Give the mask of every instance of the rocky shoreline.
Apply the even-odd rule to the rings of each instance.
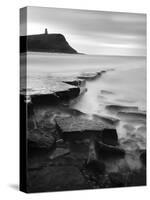
[[[45,88],[41,87],[33,90],[29,88],[21,91],[21,99],[22,103],[26,104],[28,112],[28,124],[27,139],[29,156],[28,161],[28,192],[37,192],[80,189],[101,188],[144,185],[146,185],[146,150],[139,152],[139,159],[141,162],[141,168],[136,170],[132,170],[109,172],[107,165],[112,162],[116,164],[122,162],[128,154],[120,145],[116,128],[116,123],[118,123],[120,115],[124,117],[128,114],[131,118],[137,116],[141,120],[145,117],[145,113],[140,113],[136,107],[125,107],[114,105],[107,106],[107,109],[112,112],[118,112],[118,118],[96,115],[94,115],[91,119],[87,114],[71,108],[69,106],[70,101],[79,97],[82,93],[86,92],[86,80],[94,80],[101,77],[106,71],[100,71],[102,72],[87,73],[83,73],[76,77],[72,77],[68,78],[64,77],[58,78],[50,78],[48,82],[49,88]]]

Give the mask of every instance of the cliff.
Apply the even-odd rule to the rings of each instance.
[[[36,35],[32,35],[24,36],[20,36],[20,52],[32,51],[37,52],[51,52],[56,53],[70,53],[74,54],[78,53],[76,50],[71,47],[65,38],[62,34],[40,34]]]

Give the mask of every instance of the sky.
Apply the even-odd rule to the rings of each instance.
[[[27,12],[27,35],[35,34],[39,34],[44,33],[44,29],[47,28],[49,33],[59,33],[63,34],[70,45],[79,52],[87,54],[104,55],[110,55],[133,56],[146,56],[146,15],[144,14],[123,13],[115,12],[93,11],[85,10],[65,9],[37,7],[28,7]],[[21,21],[21,26],[24,26],[24,21]]]

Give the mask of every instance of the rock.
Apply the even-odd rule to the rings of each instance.
[[[99,119],[103,121],[112,125],[116,125],[120,120],[117,118],[112,117],[108,116],[98,115],[94,114],[93,117],[95,119]]]
[[[85,85],[86,83],[87,82],[83,79],[80,79],[76,77],[63,77],[65,78],[61,77],[62,82],[72,85],[80,87]]]
[[[86,114],[76,109],[71,108],[67,108],[67,113],[71,115],[72,116],[86,116]]]
[[[89,143],[89,151],[87,163],[89,163],[93,160],[97,160],[97,153],[95,147],[95,143],[94,139],[91,139]]]
[[[75,88],[70,88],[66,91],[58,91],[54,93],[62,100],[68,100],[78,97],[80,92],[80,90],[77,86],[76,88],[74,87]]]
[[[125,179],[123,175],[121,173],[117,172],[111,172],[113,173],[109,173],[109,178],[111,183],[111,187],[121,187],[125,186]]]
[[[51,149],[53,146],[54,148],[55,143],[55,139],[50,133],[48,134],[38,129],[34,129],[29,131],[28,132],[27,136],[28,142],[28,147],[31,148],[36,148]]]
[[[118,112],[118,116],[122,118],[124,118],[130,120],[143,120],[141,121],[146,120],[146,113],[144,112],[139,112],[141,111],[136,112],[130,111],[121,111],[123,112]]]
[[[76,86],[67,84],[68,83],[64,83],[61,81],[53,79],[50,76],[50,79],[47,79],[45,83],[42,82],[42,79],[38,79],[33,81],[29,81],[28,87],[27,90],[26,95],[30,97],[33,104],[57,104],[61,102],[62,101],[67,101],[71,99],[76,98],[80,93],[80,88]]]
[[[139,186],[146,185],[146,171],[145,169],[141,169],[139,170],[134,170],[127,174],[126,177],[126,186]]]
[[[102,75],[102,74],[107,72],[108,71],[110,70],[103,70],[98,72],[97,71],[98,75]]]
[[[96,148],[97,154],[99,158],[104,158],[111,157],[109,158],[116,157],[124,157],[125,155],[125,151],[122,149],[116,146],[108,145],[103,143],[99,141],[97,142],[96,140]]]
[[[60,102],[60,98],[54,93],[51,93],[47,94],[36,94],[31,96],[32,102],[35,106],[35,104],[40,105],[44,105],[45,103],[45,105],[49,104],[47,105],[59,104]]]
[[[101,140],[104,144],[112,145],[113,146],[118,145],[118,136],[116,130],[117,129],[104,129],[102,133]]]
[[[58,147],[60,148],[56,148],[54,152],[51,154],[49,158],[52,160],[58,157],[63,156],[70,153],[70,150],[68,149],[62,148]]]
[[[95,174],[101,174],[105,172],[105,166],[104,162],[103,162],[99,160],[90,160],[86,165],[86,169],[93,172]]]
[[[123,111],[138,111],[138,107],[136,106],[130,106],[116,105],[108,105],[107,104],[106,109],[112,112],[116,112],[117,113]]]
[[[89,153],[86,165],[86,168],[90,171],[91,171],[95,174],[104,173],[105,169],[105,165],[101,160],[100,162],[97,158],[97,154],[95,146],[95,142],[94,139],[91,139],[89,146]]]
[[[96,77],[100,75],[96,72],[87,72],[83,73],[77,77],[80,79],[84,79],[91,80],[96,78],[98,78]]]
[[[141,150],[140,153],[141,151],[140,155],[140,159],[143,165],[146,166],[146,150]]]
[[[85,139],[87,138],[96,137],[100,139],[101,140],[103,136],[104,138],[102,139],[106,141],[107,137],[108,139],[107,135],[110,134],[110,141],[112,137],[116,139],[116,134],[117,136],[116,130],[113,126],[109,126],[103,123],[102,121],[98,120],[92,120],[81,117],[75,117],[71,116],[73,117],[57,117],[55,118],[58,129],[64,139],[64,140],[68,140],[72,141]],[[115,136],[113,136],[114,134]]]
[[[27,188],[28,192],[36,192],[53,191],[74,190],[81,189],[85,189],[89,188],[87,183],[82,175],[80,171],[77,167],[71,166],[48,166],[44,168],[41,169],[43,170],[33,171],[28,173],[28,186]]]
[[[48,94],[36,95],[32,95],[32,100],[33,104],[57,104],[64,100],[69,100],[75,98],[79,95],[80,91],[80,89],[78,88],[73,88],[69,89],[65,91],[66,90],[62,91],[58,91],[54,93]]]

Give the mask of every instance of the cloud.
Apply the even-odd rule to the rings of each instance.
[[[103,54],[103,52],[110,55],[111,53],[121,55],[146,55],[146,15],[144,14],[119,13],[115,12],[91,11],[82,10],[64,9],[48,8],[32,7],[28,7],[28,34],[37,34],[43,32],[45,27],[47,27],[50,33],[60,33],[64,34],[67,39],[72,47],[83,53],[96,54]]]

